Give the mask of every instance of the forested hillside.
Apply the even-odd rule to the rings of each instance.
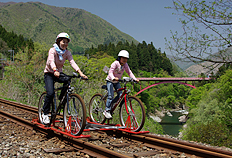
[[[32,40],[30,39],[25,39],[24,36],[20,35],[18,35],[12,31],[13,32],[7,32],[5,28],[3,28],[0,24],[0,39],[2,39],[1,48],[0,47],[1,52],[6,52],[6,53],[3,54],[8,54],[8,58],[9,57],[9,53],[7,53],[8,50],[11,49],[15,51],[16,52],[18,52],[19,49],[26,49],[24,48],[28,47],[30,51],[34,51],[34,44]],[[4,44],[5,42],[7,44]],[[3,42],[4,40],[4,43]]]
[[[50,6],[39,2],[29,2],[25,3],[10,3],[7,5],[0,4],[0,24],[9,32],[14,31],[17,35],[22,34],[25,38],[30,39],[34,41],[42,43],[43,42],[49,45],[52,45],[56,36],[61,32],[66,32],[71,36],[72,41],[69,45],[69,49],[73,52],[82,52],[86,49],[92,46],[97,47],[98,44],[102,44],[117,43],[120,41],[125,42],[127,41],[131,43],[133,40],[135,44],[139,43],[134,38],[122,32],[108,22],[93,14],[84,10],[76,8],[71,8]]]
[[[156,49],[153,45],[153,43],[149,44],[146,44],[146,42],[140,43],[136,46],[133,42],[131,45],[127,42],[125,43],[119,42],[116,46],[113,44],[109,43],[109,45],[99,45],[98,48],[92,48],[86,51],[85,53],[86,57],[87,55],[91,57],[97,58],[99,54],[103,53],[107,53],[108,55],[113,56],[116,60],[119,51],[123,49],[127,50],[129,52],[130,56],[128,63],[131,69],[135,72],[139,72],[139,70],[144,71],[150,72],[156,74],[160,73],[161,71],[162,70],[168,72],[169,75],[174,75],[172,65],[170,61],[167,57],[166,54],[161,52],[161,51]]]

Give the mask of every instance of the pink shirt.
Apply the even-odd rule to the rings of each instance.
[[[64,59],[60,61],[59,58],[58,54],[53,46],[49,51],[47,60],[45,70],[44,68],[44,73],[51,72],[49,73],[54,73],[53,68],[56,67],[60,73],[61,71],[62,73],[62,68],[64,64],[65,60],[68,60],[75,71],[79,70],[79,67],[78,66],[73,59],[72,55],[70,54],[72,53],[67,50],[66,51],[62,56],[63,58]]]
[[[130,77],[134,79],[135,81],[136,79],[134,75],[130,69],[127,63],[125,65],[121,66],[119,61],[115,60],[117,61],[115,61],[112,63],[108,73],[108,75],[106,79],[106,80],[111,81],[116,77],[118,77],[120,79],[122,77],[124,70],[126,71],[129,76]]]

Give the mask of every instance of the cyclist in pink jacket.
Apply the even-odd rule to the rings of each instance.
[[[59,77],[61,72],[62,72],[62,68],[64,64],[65,60],[68,60],[74,70],[80,74],[80,76],[87,79],[88,77],[82,73],[82,72],[78,66],[75,62],[70,51],[67,50],[68,44],[71,40],[68,34],[63,32],[58,35],[52,48],[50,48],[46,64],[44,71],[44,79],[47,93],[44,104],[43,108],[43,112],[44,112],[42,116],[44,124],[48,124],[50,121],[48,115],[48,114],[50,110],[50,103],[51,103],[54,96],[54,82],[58,82],[62,83],[67,82],[62,79],[64,78]]]
[[[108,98],[107,98],[105,111],[103,113],[107,119],[111,119],[112,117],[110,111],[113,104],[114,103],[117,101],[122,93],[122,91],[119,91],[116,97],[114,99],[114,89],[116,90],[120,88],[121,88],[120,83],[118,82],[119,80],[122,76],[125,70],[127,73],[127,74],[137,82],[139,82],[139,80],[135,78],[134,74],[132,72],[129,67],[127,63],[128,58],[129,60],[129,55],[128,51],[124,50],[121,50],[118,55],[118,56],[117,60],[112,63],[108,73],[107,79],[106,77],[107,82]]]

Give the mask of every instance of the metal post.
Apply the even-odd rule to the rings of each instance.
[[[14,62],[14,50],[9,50],[7,51],[12,53],[13,60]]]

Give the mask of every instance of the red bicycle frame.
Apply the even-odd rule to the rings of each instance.
[[[113,112],[115,109],[119,104],[122,100],[124,96],[125,104],[125,106],[127,114],[129,114],[128,108],[127,107],[127,103],[126,99],[128,94],[127,91],[128,93],[126,86],[125,86],[121,88],[119,88],[119,89],[114,91],[114,92],[123,91],[122,95],[120,97],[115,104],[112,109]],[[131,108],[133,113],[134,113],[133,109]]]

